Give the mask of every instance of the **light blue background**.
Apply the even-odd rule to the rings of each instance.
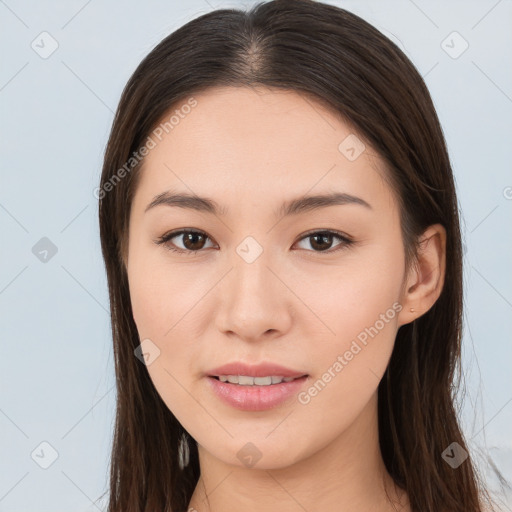
[[[188,21],[215,8],[250,6],[253,2],[175,1],[28,1],[0,0],[2,58],[0,72],[1,159],[0,222],[2,241],[0,256],[0,320],[2,351],[0,362],[0,511],[69,512],[100,509],[91,504],[106,489],[115,400],[115,395],[107,291],[97,227],[97,203],[92,191],[98,184],[104,149],[122,88],[142,58],[164,37]],[[478,448],[482,448],[481,468],[496,488],[498,479],[485,460],[485,449],[509,483],[512,479],[512,345],[509,338],[512,327],[512,170],[512,1],[354,0],[332,3],[360,15],[401,46],[425,78],[443,126],[457,182],[466,245],[464,362],[467,396],[462,409],[465,433],[478,458]],[[45,471],[30,456],[43,440],[49,442],[59,453],[57,460]],[[455,60],[440,45],[455,30],[469,43],[469,48]],[[45,30],[59,43],[56,51],[44,60],[30,45]],[[40,238],[47,237],[59,248],[57,254],[44,264],[31,251]]]

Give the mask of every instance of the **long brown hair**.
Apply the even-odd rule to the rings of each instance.
[[[412,63],[397,46],[367,22],[346,10],[311,0],[276,0],[255,5],[249,12],[232,9],[216,10],[190,21],[160,42],[142,61],[129,80],[121,96],[106,150],[98,196],[101,243],[108,281],[117,388],[117,406],[110,472],[109,512],[186,511],[200,474],[197,445],[158,395],[145,367],[133,354],[140,342],[132,314],[126,270],[124,262],[130,207],[140,173],[141,151],[156,125],[178,105],[184,105],[195,94],[214,86],[249,86],[257,85],[292,90],[325,104],[351,126],[387,164],[391,184],[400,203],[402,229],[407,265],[413,261],[418,237],[429,224],[442,223],[447,233],[445,285],[438,300],[426,314],[399,329],[389,365],[378,389],[379,438],[384,462],[395,483],[407,491],[413,512],[481,512],[488,494],[480,483],[471,456],[454,470],[441,455],[454,441],[468,452],[454,409],[456,375],[460,375],[462,307],[462,253],[457,201],[451,167],[441,126],[426,85]],[[182,438],[188,443],[190,463],[182,469],[179,463],[179,443]]]

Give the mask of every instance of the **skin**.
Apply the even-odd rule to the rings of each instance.
[[[384,466],[378,444],[377,389],[389,361],[398,328],[424,314],[440,295],[444,279],[446,232],[441,225],[430,226],[423,235],[416,265],[406,270],[397,201],[385,178],[387,172],[381,159],[369,146],[352,162],[337,147],[353,130],[325,107],[297,92],[259,88],[218,87],[194,96],[199,104],[148,153],[131,208],[126,262],[134,317],[141,341],[149,337],[161,353],[148,367],[149,375],[166,405],[198,443],[201,476],[189,506],[200,512],[334,510],[369,511],[410,510],[406,494],[395,488]],[[372,326],[395,304],[402,306],[349,362],[305,405],[295,397],[275,409],[257,412],[239,411],[220,401],[212,392],[204,374],[220,364],[240,360],[251,364],[269,360],[310,375],[304,391],[318,381],[366,327]],[[284,218],[274,215],[283,202],[307,194],[341,191],[364,199],[372,208],[355,204],[335,205]],[[228,210],[223,217],[164,204],[144,211],[156,195],[171,189],[209,197]],[[167,243],[183,250],[200,248],[195,255],[178,254],[154,241],[179,227],[203,231],[207,238],[189,244],[182,234]],[[335,237],[324,245],[304,233],[329,229],[342,231],[355,242],[333,253],[343,242]],[[247,236],[252,236],[264,250],[254,262],[248,264],[235,250]],[[236,455],[250,441],[262,454],[255,466],[246,467]]]

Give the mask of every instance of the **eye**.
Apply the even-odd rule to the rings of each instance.
[[[155,244],[163,245],[169,250],[183,254],[192,255],[197,253],[204,249],[206,240],[211,240],[207,234],[199,230],[181,229],[181,230],[170,232],[155,240]],[[351,238],[344,234],[336,231],[326,230],[309,232],[298,241],[310,239],[314,242],[309,244],[314,250],[311,252],[325,252],[332,253],[343,249],[355,243]],[[332,248],[327,246],[331,246],[335,237],[340,241],[334,250],[329,250]],[[179,240],[181,237],[183,247],[177,247],[175,243],[171,241],[175,238]]]
[[[332,253],[343,249],[353,244],[354,242],[351,238],[344,234],[336,231],[328,230],[318,231],[309,232],[298,241],[301,242],[304,240],[310,239],[310,246],[316,249],[312,252],[325,252]],[[341,241],[339,242],[334,250],[330,250],[333,242],[334,237]]]
[[[211,239],[205,233],[197,230],[183,229],[182,230],[171,232],[164,235],[156,240],[155,243],[159,245],[164,245],[167,249],[184,254],[188,254],[188,255],[197,253],[204,248],[205,240]],[[183,247],[176,247],[176,244],[170,243],[172,239],[177,238],[178,240],[181,236]]]

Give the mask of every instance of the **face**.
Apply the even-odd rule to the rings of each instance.
[[[260,468],[284,467],[311,456],[343,435],[375,398],[378,384],[386,368],[401,321],[402,286],[405,278],[404,253],[396,198],[386,181],[383,162],[343,121],[321,105],[293,91],[225,87],[212,89],[195,96],[196,106],[158,140],[147,156],[130,214],[127,268],[134,319],[141,339],[149,354],[147,370],[160,396],[179,421],[204,450],[225,463],[242,466],[244,451],[257,450]],[[307,377],[288,383],[251,387],[211,380],[215,367],[239,361],[250,366],[264,362],[280,365]],[[186,194],[211,200],[210,208],[193,207],[192,201],[165,198],[162,194]],[[338,201],[305,201],[306,197],[339,194]],[[220,398],[216,390],[229,388],[230,402]],[[295,199],[304,199],[290,211],[286,211]]]

